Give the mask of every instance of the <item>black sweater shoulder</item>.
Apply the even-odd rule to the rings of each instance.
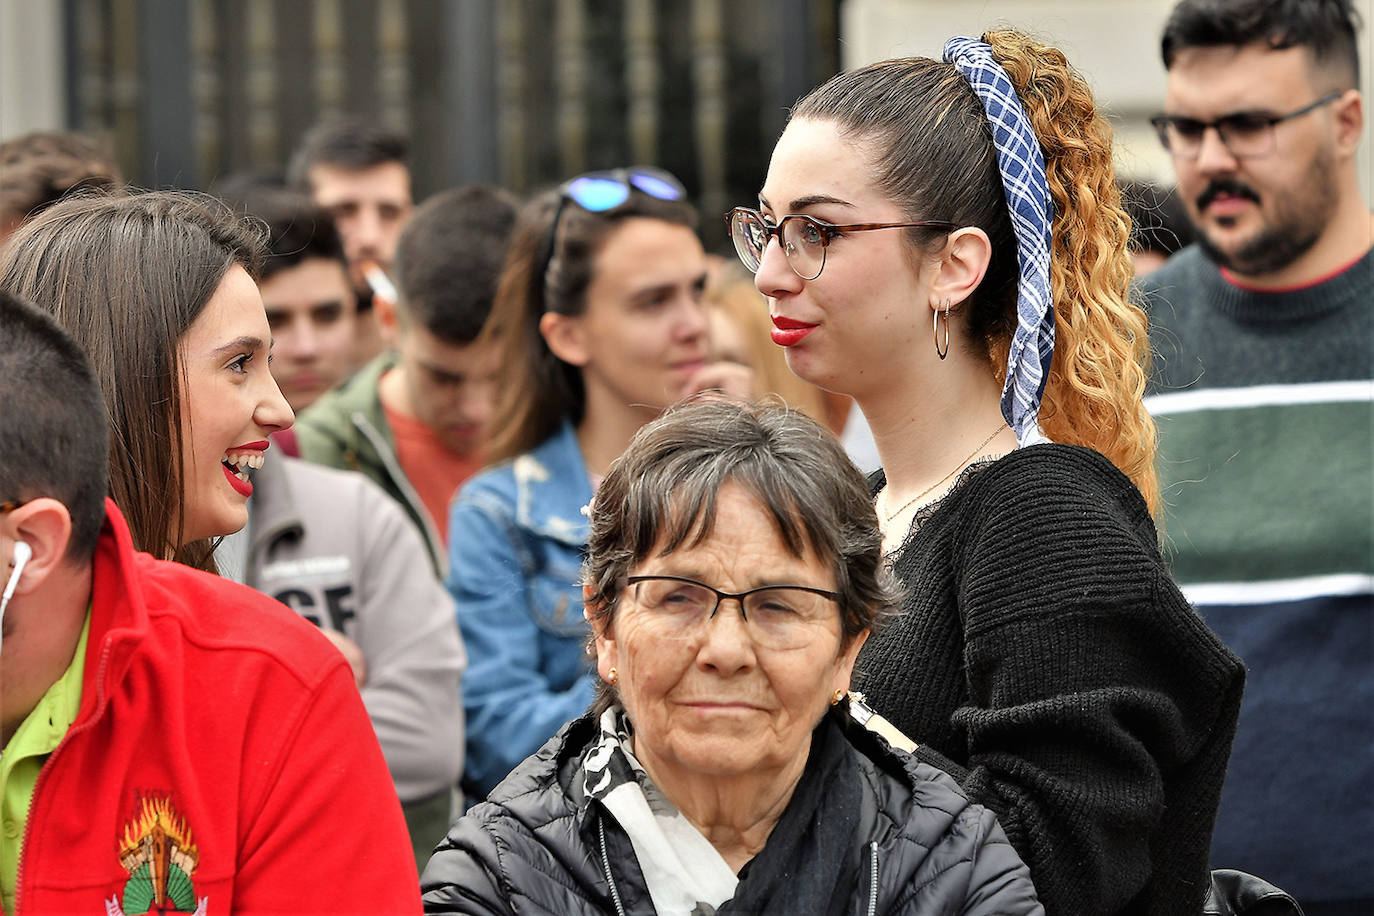
[[[1187,603],[1168,575],[1145,502],[1126,476],[1094,450],[1046,443],[1019,450],[970,473],[921,523],[893,558],[893,568],[908,591],[901,617],[865,645],[855,676],[875,707],[921,745],[917,756],[954,774],[973,800],[995,809],[1012,842],[1028,864],[1049,913],[1197,912],[1207,873],[1207,848],[1238,709],[1243,670]]]

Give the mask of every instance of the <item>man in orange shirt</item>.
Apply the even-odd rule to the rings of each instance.
[[[362,368],[347,384],[320,399],[297,418],[296,430],[302,456],[313,462],[367,473],[403,505],[426,535],[436,570],[443,570],[447,506],[456,488],[483,464],[482,449],[495,398],[496,352],[476,340],[491,308],[518,202],[511,195],[492,187],[476,186],[439,193],[417,210],[399,239],[393,264],[396,296],[375,295],[377,318],[392,349]]]

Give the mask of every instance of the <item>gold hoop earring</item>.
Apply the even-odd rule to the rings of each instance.
[[[618,680],[618,670],[614,667],[610,667],[608,670],[606,680],[611,685],[615,685]]]
[[[833,694],[830,703],[831,707],[837,705],[847,696],[847,691],[843,689],[836,689]]]
[[[949,310],[951,306],[950,300],[946,299],[942,309],[934,309],[933,314],[933,333],[936,353],[940,360],[945,360],[948,354],[950,338],[949,325]],[[939,318],[943,312],[945,319],[944,342],[943,350],[940,345],[939,324]]]

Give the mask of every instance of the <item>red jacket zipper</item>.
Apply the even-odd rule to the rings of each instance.
[[[30,799],[19,860],[16,873],[15,896],[15,916],[23,912],[22,902],[24,865],[29,851],[29,837],[33,827],[32,813],[48,774],[57,758],[73,737],[92,727],[102,714],[105,702],[104,681],[114,639],[107,636],[101,655],[96,682],[96,706],[87,720],[70,728],[48,758],[37,779]]]

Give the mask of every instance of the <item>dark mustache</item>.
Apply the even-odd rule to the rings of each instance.
[[[1215,198],[1223,194],[1248,199],[1259,204],[1259,194],[1244,183],[1234,179],[1224,178],[1211,181],[1202,193],[1197,197],[1197,206],[1199,210],[1205,209]]]

